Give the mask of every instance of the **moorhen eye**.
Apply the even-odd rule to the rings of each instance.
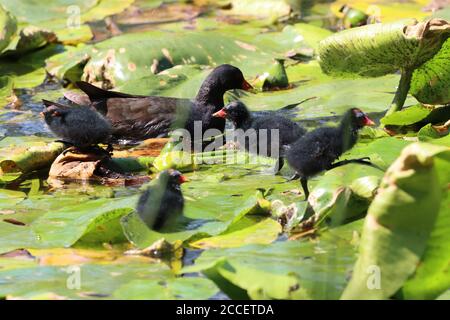
[[[180,186],[180,184],[186,181],[186,179],[179,171],[165,171],[161,172],[155,185],[152,185],[143,192],[138,201],[137,208],[137,212],[142,221],[151,229],[157,231],[170,224],[180,215],[182,214],[184,206],[184,200]]]
[[[354,118],[359,113],[363,114],[363,118],[373,123],[361,110],[350,109],[344,115],[339,126],[335,128],[329,127],[325,127],[319,128],[307,133],[292,145],[287,155],[288,162],[292,168],[296,170],[296,174],[291,179],[291,180],[300,178],[301,183],[306,199],[308,199],[309,193],[307,182],[309,178],[316,175],[325,170],[329,170],[349,163],[358,163],[373,166],[369,158],[365,158],[346,160],[334,163],[343,153],[349,150],[356,144],[358,136],[358,130],[362,127],[357,123],[355,123]]]
[[[257,154],[260,154],[261,150],[267,150],[267,153],[262,156],[277,157],[277,162],[274,169],[275,174],[279,172],[283,166],[285,152],[289,145],[305,134],[306,130],[294,122],[284,117],[275,114],[271,115],[258,116],[256,117],[251,114],[243,102],[236,101],[229,104],[225,107],[214,114],[215,117],[225,117],[234,124],[235,129],[241,129],[240,133],[245,133],[245,131],[252,129],[256,131],[256,141],[247,141],[247,139],[239,139],[246,143],[244,146],[246,150],[251,152],[256,150]],[[278,137],[279,141],[272,141],[272,139],[271,130],[278,130]],[[261,130],[267,130],[267,141],[261,140],[260,135]],[[271,154],[272,142],[278,146],[277,154]]]

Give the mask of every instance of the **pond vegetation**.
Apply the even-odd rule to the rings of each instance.
[[[449,299],[450,282],[450,204],[449,200],[450,162],[450,10],[445,1],[332,0],[204,0],[182,1],[140,0],[48,0],[43,2],[0,0],[0,115],[0,297],[36,299]],[[237,89],[226,92],[225,103],[241,100],[255,117],[285,116],[310,132],[319,127],[337,127],[347,110],[358,107],[377,124],[360,128],[356,146],[345,149],[339,160],[370,158],[370,164],[350,163],[308,177],[310,194],[307,200],[298,180],[288,181],[295,169],[285,164],[277,176],[272,172],[278,158],[262,157],[231,147],[189,154],[177,150],[173,140],[154,136],[134,144],[115,141],[112,160],[107,152],[100,156],[62,152],[68,147],[58,140],[39,115],[44,109],[42,99],[69,104],[68,100],[82,104],[91,103],[75,83],[83,80],[103,89],[134,95],[172,97],[192,100],[213,68],[226,63],[238,67],[253,89],[249,91]],[[158,173],[171,168],[181,171],[188,181],[181,186],[184,198],[183,215],[179,214],[161,229],[153,230],[144,223],[136,207],[141,193],[158,183]],[[98,165],[107,158],[111,165],[99,171]],[[121,175],[111,175],[111,168],[120,168]]]

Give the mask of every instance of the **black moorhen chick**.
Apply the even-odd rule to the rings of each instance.
[[[307,183],[307,179],[325,170],[329,170],[336,167],[350,163],[358,163],[368,165],[372,165],[369,158],[346,160],[333,163],[336,160],[345,152],[349,150],[356,144],[358,136],[358,131],[365,126],[371,126],[375,124],[367,115],[357,108],[352,108],[345,113],[339,127],[325,127],[314,130],[306,134],[293,144],[287,154],[287,158],[289,165],[297,171],[292,180],[300,178],[301,184],[307,200],[309,193]]]
[[[226,63],[215,68],[204,81],[197,95],[194,100],[166,97],[132,95],[101,89],[86,82],[77,82],[77,86],[88,95],[92,106],[109,119],[113,127],[113,136],[117,139],[136,141],[157,137],[165,137],[172,130],[178,128],[184,128],[188,130],[193,138],[194,126],[194,121],[202,121],[202,131],[213,128],[224,131],[225,120],[211,117],[213,113],[221,109],[224,105],[223,96],[226,91],[233,89],[251,90],[252,86],[246,81],[240,69]]]
[[[276,174],[283,166],[285,153],[289,145],[293,143],[306,133],[306,130],[294,122],[284,117],[277,115],[268,115],[254,116],[250,113],[245,104],[239,101],[234,101],[212,115],[215,117],[226,118],[232,122],[235,128],[243,130],[243,133],[250,129],[255,129],[257,141],[252,142],[257,144],[256,147],[245,141],[245,149],[249,151],[256,151],[258,155],[264,149],[268,152],[263,156],[278,157],[274,170]],[[271,150],[272,141],[271,138],[271,130],[278,130],[279,141],[273,143],[278,147],[277,154],[272,155]],[[262,141],[259,132],[264,129],[267,130],[267,141]]]
[[[44,104],[44,109],[41,114],[49,128],[60,140],[57,140],[76,148],[81,152],[90,150],[99,151],[106,151],[97,147],[98,143],[109,143],[111,136],[112,128],[107,119],[90,107],[86,106],[67,106],[54,102],[46,100],[42,100]],[[107,149],[108,155],[111,150]]]
[[[184,200],[180,186],[180,185],[188,180],[179,172],[175,170],[167,170],[161,172],[155,185],[150,186],[140,197],[137,206],[137,212],[144,223],[151,229],[157,231],[169,224],[179,215],[183,212],[184,204]]]

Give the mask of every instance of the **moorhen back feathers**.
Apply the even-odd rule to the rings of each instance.
[[[180,185],[186,181],[185,177],[181,175],[181,173],[175,170],[170,170],[161,172],[155,185],[151,185],[139,198],[137,206],[137,212],[141,219],[150,229],[158,231],[159,230],[174,220],[178,215],[182,214],[184,206],[184,200],[180,186]]]
[[[215,68],[204,81],[195,99],[191,100],[167,97],[145,96],[133,95],[101,89],[85,82],[77,82],[77,86],[88,95],[92,106],[107,117],[112,123],[114,137],[118,139],[141,140],[150,138],[167,136],[168,132],[177,128],[185,128],[193,135],[194,121],[202,121],[202,130],[214,128],[223,132],[225,125],[225,119],[212,118],[212,114],[224,106],[223,96],[227,90],[238,89],[250,90],[250,86],[239,69],[233,66],[225,64]]]
[[[344,161],[338,164],[333,164],[343,153],[349,150],[356,144],[358,136],[358,131],[363,127],[369,125],[374,125],[374,122],[367,117],[360,109],[354,108],[347,111],[344,115],[339,126],[334,128],[330,127],[319,128],[306,134],[293,144],[287,154],[287,159],[290,166],[296,170],[296,178],[301,178],[302,186],[307,199],[309,193],[307,186],[307,179],[321,172],[343,164],[354,162],[366,164],[371,164],[364,160],[367,158]]]
[[[85,148],[102,143],[108,143],[111,136],[112,130],[110,123],[100,114],[93,109],[87,106],[75,106],[71,107],[46,100],[42,100],[45,107],[41,114],[49,128],[55,135],[63,141],[72,145],[78,148]]]

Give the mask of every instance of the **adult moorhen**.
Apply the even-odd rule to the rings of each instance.
[[[246,151],[255,152],[260,155],[272,157],[278,160],[273,171],[276,173],[283,167],[285,154],[290,144],[297,140],[306,133],[306,130],[294,122],[284,117],[277,115],[267,115],[255,116],[250,113],[245,104],[239,101],[234,101],[229,104],[217,112],[213,114],[214,117],[225,118],[229,120],[233,123],[238,140],[244,142]],[[272,141],[272,134],[271,130],[278,130],[278,137],[277,141]],[[252,135],[249,129],[255,130],[254,141],[243,140],[248,136],[250,140]],[[263,134],[261,130],[266,130],[267,134]],[[276,152],[273,155],[272,151]],[[240,131],[235,129],[241,129]]]
[[[44,104],[44,109],[41,114],[49,128],[61,140],[57,140],[74,147],[81,152],[94,149],[99,151],[98,143],[109,143],[113,129],[107,119],[90,107],[86,106],[75,106],[71,107],[46,100],[42,100]],[[112,150],[107,149],[108,153]]]
[[[225,119],[213,118],[212,115],[224,106],[223,96],[226,91],[233,89],[251,90],[252,86],[246,81],[240,69],[226,63],[215,68],[204,81],[197,95],[194,100],[166,97],[131,95],[102,89],[85,82],[77,82],[77,86],[88,95],[91,105],[111,121],[113,128],[113,137],[119,140],[126,140],[137,141],[149,138],[164,137],[173,129],[184,128],[188,130],[192,138],[194,131],[194,121],[202,121],[202,131],[213,128],[224,131]]]
[[[180,186],[180,185],[188,180],[179,172],[175,170],[167,170],[161,172],[155,185],[150,186],[140,197],[137,206],[137,212],[143,222],[151,229],[156,231],[173,222],[175,218],[183,212],[184,204],[184,200]]]
[[[309,194],[307,182],[309,178],[325,170],[329,170],[349,163],[358,163],[368,165],[372,165],[368,158],[345,160],[333,163],[336,160],[345,152],[349,150],[356,144],[358,136],[358,131],[365,126],[371,126],[375,124],[367,115],[357,108],[352,108],[345,113],[338,127],[324,127],[316,129],[306,134],[293,144],[287,154],[287,159],[290,166],[296,170],[296,174],[291,179],[296,179],[300,178],[301,183],[306,199],[308,199]]]

